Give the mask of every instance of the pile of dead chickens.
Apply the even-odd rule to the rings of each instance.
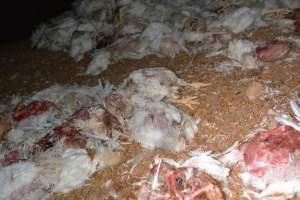
[[[230,0],[226,2],[222,1],[196,1],[188,0],[178,1],[136,0],[76,0],[73,9],[39,27],[32,36],[33,46],[40,48],[44,48],[54,51],[66,51],[77,61],[81,60],[89,52],[93,57],[85,73],[96,75],[107,69],[110,64],[123,58],[139,59],[148,55],[167,56],[172,57],[181,52],[191,54],[208,51],[208,56],[222,54],[229,58],[235,66],[247,68],[257,68],[260,61],[280,58],[286,54],[287,44],[271,48],[267,53],[261,49],[271,44],[275,41],[247,41],[242,40],[233,42],[234,34],[253,31],[261,27],[268,27],[288,33],[298,30],[297,10],[300,6],[299,0],[265,0],[243,1]],[[228,68],[227,64],[221,63],[217,68]],[[275,56],[269,55],[272,50],[276,50]]]
[[[160,148],[171,151],[181,151],[191,142],[198,128],[196,120],[164,101],[177,98],[179,87],[188,87],[187,83],[179,78],[171,71],[165,68],[150,68],[135,71],[117,88],[104,81],[100,82],[98,86],[91,87],[83,86],[54,86],[39,92],[19,103],[14,110],[11,117],[12,128],[3,137],[1,141],[0,158],[1,165],[0,170],[1,187],[0,192],[0,199],[45,199],[55,192],[67,192],[75,188],[82,186],[92,173],[99,169],[119,163],[122,155],[122,142],[136,142],[149,149]]]
[[[11,115],[10,120],[0,120],[9,127],[1,134],[0,165],[0,199],[46,199],[56,192],[68,192],[85,184],[91,175],[98,170],[123,162],[122,157],[123,143],[138,143],[146,149],[160,148],[172,152],[178,152],[183,150],[192,143],[198,128],[197,120],[168,103],[173,100],[178,99],[178,90],[192,85],[177,77],[172,71],[162,67],[141,69],[133,72],[118,88],[105,81],[100,81],[98,85],[93,87],[83,86],[53,86],[24,99],[18,103]],[[278,126],[270,130],[261,130],[251,135],[241,143],[237,143],[224,152],[207,152],[198,147],[189,154],[186,159],[177,161],[167,158],[156,156],[148,171],[136,184],[137,190],[133,192],[137,199],[197,199],[205,196],[211,200],[231,199],[232,193],[229,184],[229,179],[235,168],[244,186],[241,196],[252,198],[278,197],[291,198],[300,195],[300,176],[299,172],[300,164],[300,109],[295,102],[291,101],[291,106],[296,116],[281,115],[276,117]]]

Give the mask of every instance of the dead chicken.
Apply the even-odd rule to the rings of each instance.
[[[111,92],[113,86],[104,81],[100,81],[99,85],[93,87],[83,86],[52,86],[36,93],[23,101],[23,103],[18,105],[12,114],[13,127],[6,135],[6,139],[14,143],[18,143],[33,144],[50,132],[56,127],[60,126],[63,122],[68,121],[77,110],[82,107],[87,107],[96,104],[103,103],[104,97]]]
[[[147,99],[155,101],[160,101],[164,98],[174,98],[174,99],[178,97],[178,89],[183,86],[188,84],[183,80],[178,78],[175,73],[168,69],[163,67],[156,67],[154,68],[147,68],[134,71],[129,76],[124,82],[120,89],[128,99],[133,100],[140,97],[144,99]]]
[[[197,82],[198,83],[187,83],[182,79],[178,78],[176,74],[170,70],[164,67],[155,67],[153,68],[148,68],[137,70],[131,73],[128,78],[124,81],[123,85],[119,89],[119,93],[121,93],[127,98],[139,106],[144,106],[146,102],[151,101],[160,101],[165,100],[170,103],[181,104],[185,105],[193,110],[193,106],[199,104],[195,100],[196,96],[179,96],[179,89],[188,88],[197,89],[208,86],[209,84]]]
[[[7,199],[19,198],[25,192],[24,199],[39,195],[35,199],[40,199],[46,195],[55,192],[67,192],[82,185],[94,171],[103,167],[112,165],[120,161],[120,146],[117,141],[124,138],[129,141],[138,142],[148,148],[162,148],[173,151],[181,151],[192,140],[198,128],[195,120],[172,106],[161,101],[165,98],[176,98],[180,87],[187,84],[166,68],[151,68],[133,72],[120,88],[115,91],[110,87],[79,88],[75,87],[53,87],[40,92],[31,97],[23,106],[19,106],[13,114],[14,126],[5,140],[11,145],[4,146],[0,153],[0,172],[10,172],[2,174],[4,179],[16,175],[17,171],[8,171],[21,163],[29,163],[28,169],[24,169],[24,173],[31,169],[35,172],[19,187],[15,187],[16,181],[11,181],[9,186],[17,189],[6,192],[1,190]],[[37,126],[48,123],[52,126]],[[149,84],[149,80],[154,84]]]
[[[128,139],[129,136],[127,132],[125,135],[126,125],[123,116],[116,116],[111,113],[102,106],[98,105],[87,108],[84,108],[75,113],[74,117],[72,121],[73,121],[75,127],[80,130],[83,135],[87,135],[91,137],[106,139],[110,138],[119,139],[123,138],[124,139]]]
[[[231,59],[234,66],[243,67],[241,68],[250,69],[257,68],[258,66],[256,61],[255,54],[256,45],[252,42],[248,40],[234,40],[228,44],[227,57]]]
[[[290,49],[289,44],[288,42],[280,41],[276,41],[272,42],[265,46],[261,47],[257,47],[257,45],[252,42],[248,40],[234,40],[228,44],[227,57],[231,59],[234,66],[240,67],[248,69],[259,68],[257,67],[262,66],[262,62],[270,62],[282,59],[286,56]]]
[[[16,162],[6,166],[0,166],[0,199],[6,199],[10,200],[17,199],[22,199],[26,200],[33,199],[47,199],[55,192],[69,192],[75,188],[80,187],[88,180],[89,176],[97,170],[116,164],[121,160],[121,154],[103,146],[93,150],[95,152],[91,155],[90,151],[82,148],[65,148],[61,143],[57,143],[54,147],[34,156],[33,162],[29,160]]]
[[[88,148],[88,142],[89,138],[93,138],[95,142],[98,141],[102,142],[110,139],[112,135],[114,129],[122,131],[121,125],[115,117],[108,112],[101,106],[95,106],[88,108],[83,108],[74,113],[71,118],[62,123],[54,128],[49,133],[37,134],[38,136],[33,135],[34,139],[32,138],[23,138],[22,143],[27,148],[14,148],[6,152],[1,160],[3,167],[20,161],[29,159],[30,157],[46,151],[53,148],[57,143],[62,143],[65,148]],[[18,146],[18,141],[10,141],[15,143],[15,145]],[[11,134],[16,134],[16,132],[11,132]]]
[[[34,143],[38,141],[54,128],[63,122],[64,118],[65,117],[61,114],[61,110],[57,107],[55,103],[49,101],[43,100],[38,101],[33,101],[29,103],[25,104],[21,104],[16,107],[12,114],[12,127],[5,136],[7,143],[11,143],[16,145],[21,143],[26,149],[31,148]]]
[[[178,92],[179,88],[188,85],[186,82],[178,78],[174,72],[162,67],[155,68],[149,68],[133,71],[117,91],[116,93],[107,96],[105,103],[108,110],[111,110],[117,116],[124,116],[127,127],[131,135],[130,137],[136,142],[149,149],[160,148],[173,151],[180,151],[185,149],[186,145],[190,143],[198,129],[196,120],[182,112],[173,106],[163,102],[164,99],[174,99],[178,98]]]
[[[55,85],[38,92],[33,95],[25,101],[26,106],[27,105],[34,101],[48,101],[53,103],[60,109],[62,113],[65,117],[69,117],[80,108],[90,106],[96,104],[102,104],[105,97],[107,95],[112,91],[113,87],[108,81],[102,81],[100,80],[98,85],[92,86],[67,86]]]
[[[255,191],[250,191],[249,194],[257,198],[263,198],[269,196],[283,195],[286,198],[291,198],[295,196],[300,196],[300,175],[299,171],[300,167],[300,128],[299,124],[300,114],[300,109],[292,100],[291,105],[296,116],[292,118],[285,116],[278,117],[276,118],[279,123],[277,127],[271,130],[259,132],[245,142],[230,150],[229,153],[225,154],[222,159],[224,162],[231,163],[240,162],[245,166],[240,176],[244,184],[255,189]]]
[[[126,138],[130,141],[134,141],[149,149],[160,148],[172,151],[179,151],[185,149],[186,145],[192,142],[194,135],[198,129],[197,122],[191,117],[185,114],[173,106],[160,101],[152,101],[141,98],[139,99],[140,103],[136,104],[136,102],[131,101],[119,93],[115,92],[107,96],[105,102],[105,107],[110,115],[116,116],[112,118],[115,123],[118,127],[122,127],[122,129],[113,129],[113,133],[118,130],[121,138]],[[113,134],[113,138],[116,138],[116,134]]]
[[[228,175],[229,169],[222,167],[218,161],[211,157],[210,153],[204,152],[199,152],[188,160],[181,162],[177,162],[167,158],[156,158],[154,163],[151,168],[150,173],[150,182],[148,177],[147,179],[140,182],[141,186],[137,194],[137,199],[141,200],[152,199],[170,199],[189,200],[198,199],[205,196],[210,200],[221,200],[225,199],[223,194],[217,183],[222,180],[224,181]],[[220,177],[224,178],[218,179],[213,176]],[[213,171],[213,175],[209,173]],[[220,174],[216,176],[217,172]],[[210,169],[215,169],[215,171]]]
[[[197,122],[191,117],[178,110],[174,106],[168,105],[162,102],[150,102],[143,107],[135,110],[134,115],[127,121],[128,125],[128,129],[130,130],[135,141],[139,143],[146,148],[150,149],[159,148],[172,151],[180,151],[186,148],[188,144],[192,143],[194,136],[198,129]]]
[[[260,61],[269,62],[277,60],[284,58],[289,51],[290,49],[289,44],[286,42],[274,42],[264,47],[260,47],[256,48],[256,58]]]

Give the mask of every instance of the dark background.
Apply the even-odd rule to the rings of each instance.
[[[72,2],[75,0],[9,0],[5,1],[3,0],[0,5],[0,42],[7,42],[26,39],[30,38],[31,34],[40,23],[49,21],[52,18],[57,16],[61,14],[72,7]]]

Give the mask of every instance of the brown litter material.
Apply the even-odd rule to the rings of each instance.
[[[0,115],[0,140],[4,135],[5,137],[5,135],[10,128],[11,127],[11,123],[10,119],[9,119],[5,117]]]

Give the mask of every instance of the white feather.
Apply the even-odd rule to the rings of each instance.
[[[140,96],[145,99],[150,99],[155,101],[159,101],[166,97],[169,98],[177,98],[178,89],[187,83],[185,81],[177,77],[175,73],[168,69],[163,67],[155,67],[153,68],[148,68],[137,70],[131,73],[120,88],[126,96],[130,99],[134,94]]]
[[[159,160],[159,161],[156,173],[155,173],[152,183],[151,189],[154,190],[158,188],[159,186],[158,177],[161,164],[161,160]]]
[[[222,17],[217,21],[216,21],[208,26],[210,26],[210,28],[223,26],[228,28],[234,33],[239,33],[244,31],[254,25],[258,26],[259,24],[256,23],[259,19],[261,15],[261,10],[259,9],[251,9],[247,7],[242,7]]]
[[[34,165],[36,164],[29,162],[20,162],[8,166],[6,167],[0,168],[0,199],[7,200],[5,199],[10,199],[12,195],[17,198],[23,199],[24,197],[22,193],[22,192],[26,192],[25,195],[31,191],[22,191],[23,188],[33,183],[34,179],[37,178],[39,169]]]
[[[205,152],[198,150],[197,151],[193,151],[188,159],[184,161],[181,167],[196,168],[200,170],[205,172],[210,175],[214,178],[221,181],[225,181],[229,174],[230,169],[223,166],[223,164],[215,158],[213,156],[210,152]]]
[[[99,50],[94,53],[93,58],[86,71],[85,74],[97,75],[106,70],[108,66],[111,62],[111,56],[110,52],[109,52],[105,50]]]
[[[134,116],[127,121],[128,127],[132,133],[135,141],[142,144],[146,148],[152,149],[157,148],[162,148],[168,150],[175,151],[179,151],[183,150],[186,146],[189,140],[193,138],[195,133],[198,129],[193,126],[196,124],[195,120],[181,112],[174,107],[160,102],[151,103],[149,102],[146,106],[136,109]]]
[[[247,40],[233,40],[233,41],[229,43],[228,49],[227,52],[227,56],[231,59],[232,59],[234,65],[241,67],[248,68],[257,68],[257,65],[255,56],[255,52],[256,46],[251,42]]]
[[[271,184],[264,190],[256,195],[255,194],[256,198],[262,198],[268,196],[279,194],[284,194],[287,198],[291,198],[296,197],[294,196],[300,197],[300,180],[291,180],[293,181],[288,181],[282,182],[284,181],[278,181]]]
[[[80,61],[83,57],[85,53],[91,51],[94,47],[95,45],[92,36],[93,35],[89,32],[75,32],[71,40],[71,45],[70,56],[74,58],[76,62]]]
[[[291,100],[290,103],[291,109],[292,107],[293,112],[295,115],[295,116],[300,118],[300,108],[295,101]]]
[[[282,116],[276,116],[275,119],[276,121],[284,125],[289,126],[294,128],[295,130],[300,131],[300,125],[294,122],[291,118],[287,118]]]
[[[41,91],[28,98],[27,103],[34,101],[45,100],[53,102],[62,112],[66,117],[71,115],[81,107],[87,107],[92,105],[96,103],[99,104],[103,103],[104,97],[109,94],[112,90],[113,86],[107,82],[103,82],[103,84],[99,83],[100,84],[92,87],[86,86],[62,86],[58,85],[52,86]]]
[[[56,180],[58,181],[51,184],[54,184],[53,192],[68,192],[77,187],[82,186],[91,174],[95,171],[97,166],[96,163],[93,163],[85,149],[66,149],[61,158],[57,160],[52,160],[52,162],[46,162],[49,164],[44,166],[46,168],[43,176],[50,177],[54,172],[54,176],[58,176],[52,180],[58,179]],[[51,178],[50,181],[51,182]]]
[[[221,162],[228,166],[230,166],[238,162],[239,161],[243,160],[243,156],[242,152],[240,152],[238,148],[240,144],[241,143],[237,141],[230,147],[221,154],[219,155],[221,156],[220,159]]]

